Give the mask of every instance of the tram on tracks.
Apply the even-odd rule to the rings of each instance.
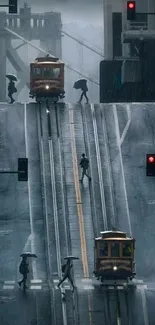
[[[127,236],[126,232],[116,231],[104,231],[100,233],[101,237],[95,239],[95,244],[94,273],[95,277],[103,283],[106,280],[131,280],[136,276],[135,269],[135,258],[134,254],[135,248],[135,239]]]
[[[57,58],[51,57],[48,55],[44,57],[42,57],[36,58],[35,61],[30,64],[30,90],[29,97],[34,98],[35,98],[37,102],[43,102],[47,101],[56,102],[61,99],[65,97],[64,84],[64,63],[60,60]]]

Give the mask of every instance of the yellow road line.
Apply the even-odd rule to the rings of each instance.
[[[75,136],[74,123],[73,114],[73,110],[69,109],[69,116],[70,130],[71,142],[72,156],[73,166],[74,180],[76,196],[77,209],[79,221],[80,235],[81,249],[82,259],[82,263],[83,267],[84,277],[89,277],[88,263],[87,256],[86,243],[84,225],[84,220],[82,208],[81,193],[80,191],[79,180],[78,166],[76,150]]]

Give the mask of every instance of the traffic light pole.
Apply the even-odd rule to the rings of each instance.
[[[14,5],[0,5],[0,7],[14,7]]]
[[[18,176],[18,181],[28,181],[28,158],[18,158],[18,170],[14,171],[10,170],[0,170],[0,174],[17,174]]]
[[[0,171],[0,174],[18,174],[20,172],[16,171]]]

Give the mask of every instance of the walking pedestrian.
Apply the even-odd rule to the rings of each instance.
[[[27,279],[27,275],[29,272],[29,267],[28,269],[29,264],[27,262],[27,258],[25,255],[22,259],[22,260],[19,267],[19,272],[23,275],[23,279],[22,280],[18,282],[19,286],[21,287],[22,282],[23,284],[23,289],[26,289],[27,288],[26,283]]]
[[[82,177],[80,181],[80,182],[84,182],[83,181],[84,176],[86,176],[90,179],[88,180],[91,181],[91,178],[88,174],[89,161],[85,154],[83,153],[81,158],[80,165],[82,169]]]
[[[90,103],[89,102],[89,100],[86,93],[88,92],[88,90],[87,83],[83,84],[81,88],[82,92],[80,98],[78,102],[79,103],[81,104],[81,102],[83,98],[83,95],[86,99],[86,104]]]
[[[74,266],[71,264],[71,260],[69,259],[68,259],[65,265],[62,266],[62,271],[64,271],[64,275],[62,280],[58,283],[58,289],[62,283],[68,278],[68,279],[70,282],[73,288],[73,291],[75,287],[73,281],[71,274],[71,268]]]
[[[13,104],[15,100],[13,99],[12,95],[17,92],[17,90],[15,86],[15,84],[13,80],[10,80],[9,84],[8,85],[8,97],[9,97],[11,101],[10,100],[10,104]]]

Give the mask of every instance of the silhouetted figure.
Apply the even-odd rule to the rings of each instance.
[[[11,101],[10,100],[10,104],[13,104],[15,100],[13,99],[12,95],[17,92],[17,89],[16,89],[14,81],[10,80],[9,84],[8,85],[8,97],[9,97]]]
[[[85,96],[87,105],[89,102],[88,98],[86,92],[87,94],[88,88],[86,83],[82,85],[81,89],[82,91],[79,102],[77,102],[81,104],[81,102],[83,98],[83,96]]]
[[[66,264],[62,266],[62,271],[64,272],[64,276],[62,280],[58,283],[58,287],[68,278],[74,290],[75,287],[73,283],[73,281],[71,275],[71,269],[73,266],[71,263],[70,259],[68,259]]]
[[[24,289],[27,288],[26,285],[27,278],[27,274],[29,273],[28,265],[29,265],[27,262],[27,257],[24,256],[20,264],[19,268],[19,272],[23,275],[23,279],[22,280],[18,282],[18,283],[21,288],[21,284],[23,283],[23,287]]]
[[[82,157],[80,163],[81,168],[83,169],[82,172],[82,179],[79,181],[83,182],[84,175],[88,177],[89,179],[89,181],[91,181],[91,177],[89,176],[87,172],[89,165],[89,161],[85,154],[83,152]]]

